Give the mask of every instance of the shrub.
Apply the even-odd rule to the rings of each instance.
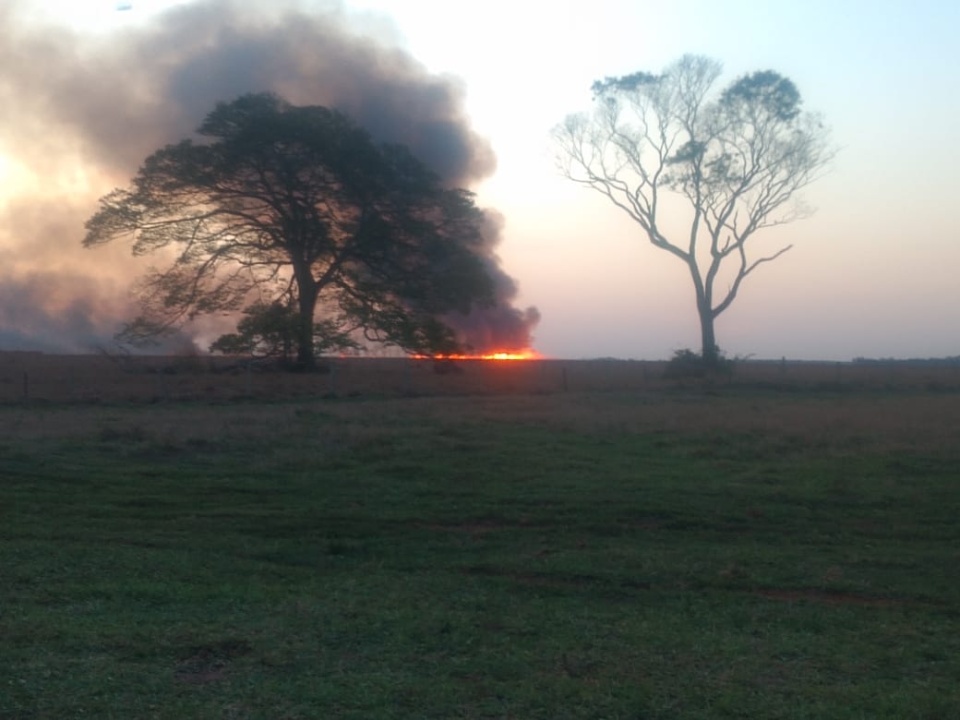
[[[675,351],[674,355],[668,362],[663,376],[668,379],[682,379],[701,378],[732,375],[735,360],[726,357],[724,353],[718,350],[714,356],[707,357],[686,348]]]

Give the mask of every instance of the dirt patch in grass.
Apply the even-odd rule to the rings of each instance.
[[[909,603],[903,599],[864,595],[846,592],[811,588],[789,589],[769,588],[749,590],[753,594],[767,599],[785,602],[816,602],[837,605],[849,605],[865,607],[889,607],[903,605]]]
[[[251,646],[245,641],[241,639],[227,639],[222,641],[191,648],[188,656],[178,662],[174,672],[174,679],[187,684],[202,685],[220,681],[225,679],[231,661],[249,654],[252,650]]]
[[[496,531],[542,527],[549,524],[522,518],[513,520],[500,518],[479,518],[481,519],[466,520],[461,522],[441,523],[416,523],[417,527],[428,530],[442,532],[461,533],[476,537],[485,535]]]
[[[468,575],[506,579],[521,585],[565,589],[576,589],[580,590],[593,588],[606,595],[609,591],[627,592],[648,590],[652,587],[650,583],[643,581],[619,578],[609,578],[596,575],[575,573],[523,571],[516,571],[488,566],[473,566],[464,569],[464,573]]]

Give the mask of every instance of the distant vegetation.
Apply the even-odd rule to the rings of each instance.
[[[225,401],[255,399],[303,399],[344,396],[380,397],[482,395],[660,391],[678,386],[781,390],[795,392],[814,390],[877,390],[951,392],[960,391],[960,372],[956,363],[770,361],[725,357],[720,367],[707,368],[696,353],[680,350],[672,361],[599,360],[447,361],[440,368],[430,360],[395,358],[322,357],[319,364],[326,372],[294,375],[274,371],[283,366],[274,358],[204,356],[192,353],[172,357],[105,353],[101,355],[69,356],[36,353],[0,352],[0,404],[93,402]]]
[[[889,358],[873,358],[857,357],[852,361],[857,364],[912,365],[960,365],[960,356],[951,356],[942,358],[911,358],[907,359]]]

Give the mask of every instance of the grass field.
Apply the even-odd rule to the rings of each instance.
[[[913,383],[902,388],[629,386],[616,391],[579,391],[567,390],[408,397],[391,393],[225,401],[89,402],[48,400],[0,404],[0,719],[137,718],[955,718],[960,708],[960,395]]]

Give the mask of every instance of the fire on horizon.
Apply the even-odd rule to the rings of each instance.
[[[519,350],[500,350],[491,352],[474,354],[469,353],[463,354],[413,355],[414,359],[426,360],[473,361],[527,361],[544,359],[542,355],[531,348]]]

